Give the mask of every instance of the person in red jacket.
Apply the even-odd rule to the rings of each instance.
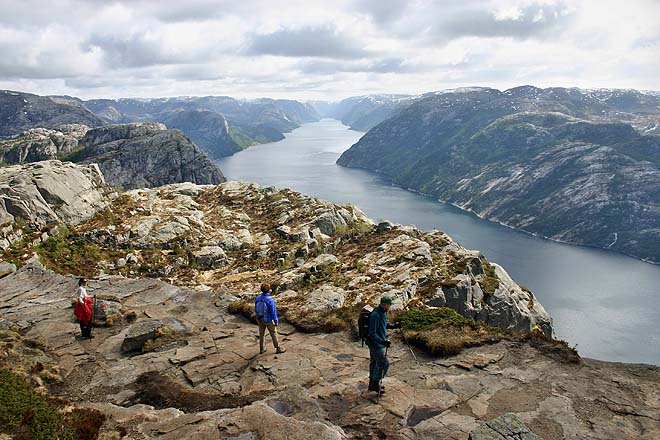
[[[93,305],[93,298],[89,297],[86,289],[87,283],[87,279],[81,278],[78,283],[77,300],[74,309],[74,313],[79,322],[82,335],[83,338],[93,338],[91,333],[92,327]]]

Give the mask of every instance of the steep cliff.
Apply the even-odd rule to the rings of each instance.
[[[168,130],[163,124],[153,123],[135,123],[105,126],[88,131],[81,142],[86,147],[70,160],[83,163],[97,163],[110,185],[126,189],[157,186],[177,182],[192,182],[202,184],[215,184],[225,181],[224,177],[216,165],[184,135],[178,130]]]
[[[579,244],[608,248],[654,262],[660,262],[660,198],[660,137],[649,133],[660,114],[659,99],[635,92],[621,93],[589,92],[572,89],[539,89],[531,87],[521,87],[502,92],[491,89],[476,89],[432,95],[421,99],[373,129],[339,158],[338,163],[343,166],[366,168],[386,175],[402,186],[415,189],[470,210],[486,218],[553,239]]]

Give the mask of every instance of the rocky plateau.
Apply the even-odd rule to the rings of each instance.
[[[299,439],[385,438],[512,439],[655,439],[660,433],[660,369],[654,366],[618,364],[579,358],[574,351],[553,339],[552,320],[531,292],[514,282],[504,270],[476,251],[465,250],[440,231],[424,232],[414,227],[370,221],[357,207],[330,203],[288,190],[233,181],[215,185],[177,184],[117,193],[103,184],[98,168],[53,161],[0,168],[0,213],[6,245],[0,258],[0,366],[35,382],[41,391],[105,416],[98,438]],[[379,398],[365,390],[369,353],[354,337],[354,324],[362,304],[374,304],[384,293],[395,297],[392,320],[413,310],[454,310],[459,328],[439,326],[427,334],[410,327],[391,333],[390,372],[385,379],[386,393]],[[282,319],[278,333],[288,352],[258,354],[257,331],[249,313],[260,283],[271,282]],[[94,339],[80,339],[71,304],[78,275],[90,278],[89,292],[96,297]],[[462,340],[457,350],[434,351],[423,339],[429,334]],[[64,189],[87,188],[81,192]]]

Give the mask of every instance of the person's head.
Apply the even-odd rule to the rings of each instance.
[[[87,285],[87,279],[85,278],[80,278],[78,284],[78,285],[83,287]]]
[[[385,311],[389,311],[390,308],[393,302],[392,298],[388,296],[384,296],[381,298],[380,305]]]
[[[271,291],[271,288],[269,284],[267,283],[263,283],[261,286],[261,292],[263,293],[267,293]]]

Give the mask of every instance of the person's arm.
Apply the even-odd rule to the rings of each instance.
[[[78,289],[78,301],[80,304],[84,304],[86,295],[85,293],[85,289],[80,286]]]
[[[272,320],[276,326],[277,325],[279,324],[276,307],[275,301],[271,299],[268,306],[272,317]]]

